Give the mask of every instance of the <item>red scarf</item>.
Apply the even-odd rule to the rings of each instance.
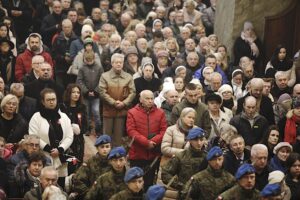
[[[300,123],[300,117],[299,117],[295,115],[294,114],[291,118],[287,119],[285,127],[284,136],[284,141],[293,144],[296,142],[296,122]]]

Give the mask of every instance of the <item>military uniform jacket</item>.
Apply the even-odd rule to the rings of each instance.
[[[143,192],[142,191],[138,193],[134,193],[127,188],[128,189],[123,190],[116,194],[111,197],[110,200],[143,200],[144,198]]]
[[[192,176],[192,177],[185,185],[183,190],[181,194],[182,195],[182,199],[185,199],[189,192],[191,198],[197,200],[195,199],[204,200],[212,200],[217,198],[218,194],[219,194],[232,187],[235,183],[235,178],[228,172],[223,169],[216,171],[218,170],[213,170],[209,165],[206,169]]]
[[[78,193],[80,196],[85,195],[88,190],[89,190],[97,178],[103,174],[111,170],[111,165],[109,165],[108,160],[103,158],[97,153],[96,155],[91,158],[85,163],[80,167],[73,178],[74,191]]]
[[[125,175],[125,169],[123,173],[116,173],[112,168],[112,170],[98,177],[92,188],[89,190],[85,198],[85,200],[107,200],[115,194],[127,188],[127,186],[123,180]]]
[[[259,191],[255,189],[248,191],[242,188],[238,185],[235,185],[235,186],[226,191],[219,196],[223,198],[221,198],[219,199],[226,200],[256,200],[260,199]]]
[[[177,175],[178,178],[173,181],[171,185],[171,187],[172,187],[178,190],[181,190],[185,183],[189,180],[191,176],[202,170],[206,168],[207,164],[206,160],[205,159],[206,153],[203,151],[198,151],[194,150],[190,145],[190,147],[182,152],[179,153],[172,158],[162,169],[162,180],[164,184],[168,184],[168,183],[172,178],[173,176]]]

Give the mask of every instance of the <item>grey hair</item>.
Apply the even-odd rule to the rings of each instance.
[[[183,118],[184,117],[191,112],[192,112],[196,114],[196,110],[195,109],[190,107],[187,107],[183,109],[180,114],[180,118]]]
[[[284,71],[277,71],[275,74],[275,78],[276,80],[283,76],[287,78],[288,76],[288,72]]]
[[[58,180],[58,172],[55,168],[54,166],[47,166],[45,167],[41,170],[40,178],[41,176],[41,178],[45,176],[45,173],[49,171],[53,171],[56,172],[56,176]]]
[[[222,81],[222,75],[218,72],[214,72],[210,74],[210,78],[213,79],[215,77],[219,77]]]
[[[123,60],[124,62],[124,57],[126,57],[122,54],[118,53],[114,53],[111,58],[111,63],[113,63],[117,58],[118,60],[118,58]]]
[[[16,100],[17,102],[16,113],[18,110],[19,105],[19,101],[18,99],[15,95],[11,94],[6,94],[8,95],[4,96],[1,102],[1,109],[3,113],[4,110],[3,109],[6,104],[11,100]]]
[[[33,139],[40,140],[40,137],[37,135],[34,134],[30,135],[24,135],[24,142],[25,144],[29,143],[29,141]]]
[[[12,93],[14,91],[23,91],[24,93],[24,85],[20,83],[12,83],[10,87],[10,92]]]
[[[251,149],[251,157],[253,157],[257,155],[257,152],[261,150],[267,152],[268,154],[268,149],[266,145],[262,144],[254,144]]]

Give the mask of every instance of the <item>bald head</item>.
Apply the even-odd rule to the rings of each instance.
[[[250,87],[250,94],[256,98],[261,98],[263,89],[264,83],[263,79],[259,78],[253,78],[252,80],[251,78]]]
[[[299,83],[295,85],[293,89],[293,97],[300,97],[300,84]]]
[[[170,90],[166,92],[164,96],[165,96],[166,100],[166,103],[171,106],[173,106],[179,102],[179,95],[177,91],[175,90]]]
[[[245,98],[244,107],[244,111],[246,115],[248,118],[253,119],[257,111],[256,102],[256,98],[253,97],[253,96],[249,96]]]
[[[143,90],[140,94],[140,102],[142,106],[146,109],[151,109],[153,107],[154,103],[154,95],[152,91],[148,90]]]

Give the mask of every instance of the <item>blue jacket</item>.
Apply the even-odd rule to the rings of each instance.
[[[81,38],[79,38],[71,42],[70,49],[70,55],[71,59],[74,59],[78,53],[78,52],[84,48],[84,46],[83,42]],[[100,58],[100,54],[98,46],[97,47],[96,43],[93,43],[93,49],[96,54],[97,52]]]
[[[229,83],[228,82],[228,79],[226,75],[222,69],[221,70],[220,66],[217,65],[214,71],[215,72],[217,72],[221,74],[222,78],[222,85],[225,84]],[[204,77],[202,76],[202,72],[205,66],[204,64],[203,66],[194,73],[194,78],[196,78],[200,80],[200,82],[203,82],[204,81]]]
[[[269,165],[271,169],[275,171],[275,170],[279,170],[283,172],[284,173],[288,172],[287,171],[287,167],[285,166],[285,162],[284,162],[280,160],[279,159],[276,154],[275,156],[274,154],[274,157],[270,160],[270,164]]]

